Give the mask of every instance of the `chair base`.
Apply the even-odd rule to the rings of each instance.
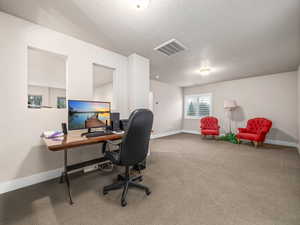
[[[216,140],[218,139],[219,135],[215,134],[217,135],[205,134],[201,134],[201,137],[204,138],[210,137]]]
[[[118,182],[110,185],[105,186],[103,189],[103,194],[105,195],[109,193],[107,192],[114,190],[123,189],[123,191],[121,199],[121,206],[125,207],[127,204],[126,198],[128,191],[128,190],[130,187],[134,187],[145,191],[146,195],[150,195],[151,193],[150,189],[147,187],[143,185],[137,183],[134,181],[142,181],[142,176],[132,177],[129,176],[129,168],[126,168],[126,171],[125,176],[119,175],[118,176]]]
[[[255,148],[258,148],[259,146],[263,146],[264,142],[253,141],[249,141],[252,142]],[[241,139],[237,139],[238,144],[241,144]]]

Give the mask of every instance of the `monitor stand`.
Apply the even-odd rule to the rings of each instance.
[[[88,131],[81,134],[81,136],[84,136],[90,133],[95,133],[90,129],[92,128],[88,128]]]
[[[87,135],[88,134],[98,132],[100,131],[92,131],[92,129],[90,128],[88,128],[88,131],[81,134],[82,137]],[[111,131],[108,126],[105,126],[105,128],[104,132],[108,132]]]

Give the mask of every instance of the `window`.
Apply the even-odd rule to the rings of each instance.
[[[184,109],[185,114],[185,118],[190,119],[198,119],[206,116],[210,116],[211,114],[211,103],[212,97],[210,93],[206,93],[208,94],[190,95],[185,96],[185,111]]]
[[[28,95],[28,108],[41,108],[42,104],[42,96],[40,95]]]
[[[66,108],[66,98],[64,97],[57,97],[57,108],[61,109],[62,108]]]

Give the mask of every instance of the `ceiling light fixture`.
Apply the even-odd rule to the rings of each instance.
[[[133,0],[134,4],[137,9],[144,9],[148,8],[150,1],[151,0]]]
[[[202,69],[201,67],[199,71],[201,75],[206,76],[210,74],[212,70],[210,67],[202,67]]]
[[[208,60],[203,60],[201,64],[201,66],[199,70],[199,73],[204,76],[205,76],[209,75],[212,71],[212,69],[210,65],[210,61]]]

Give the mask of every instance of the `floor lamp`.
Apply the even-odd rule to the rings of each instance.
[[[225,100],[224,103],[224,109],[228,111],[229,111],[230,115],[229,113],[229,134],[231,134],[232,133],[231,128],[231,122],[232,112],[236,107],[237,109],[237,105],[235,100]]]

